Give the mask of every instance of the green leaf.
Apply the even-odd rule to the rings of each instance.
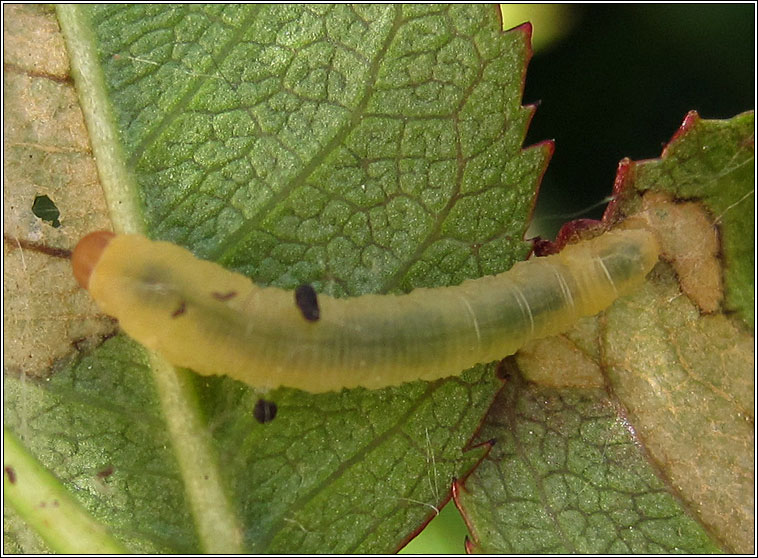
[[[719,549],[681,506],[644,457],[630,430],[604,389],[550,388],[527,382],[515,371],[508,377],[506,387],[497,399],[480,435],[494,438],[495,445],[486,459],[458,491],[457,499],[475,538],[471,549],[477,552],[517,554],[534,553],[642,554],[683,552],[688,553],[714,552]]]
[[[522,239],[538,182],[552,147],[520,148],[533,110],[519,104],[529,51],[527,28],[502,33],[495,8],[486,6],[74,5],[57,9],[111,217],[117,231],[141,232],[185,245],[199,255],[251,276],[258,283],[291,287],[307,281],[336,296],[406,291],[418,286],[444,285],[507,269],[530,249]],[[6,422],[24,444],[124,546],[135,552],[389,552],[403,545],[449,497],[451,478],[465,476],[485,451],[467,446],[500,385],[488,365],[448,380],[373,391],[361,389],[314,396],[285,388],[264,394],[279,406],[275,421],[260,425],[252,414],[260,393],[226,378],[201,378],[145,357],[139,347],[118,335],[39,382],[22,374],[6,379]],[[79,195],[77,211],[86,214],[90,196]]]
[[[754,339],[742,301],[753,301],[754,284],[745,272],[753,256],[754,191],[753,116],[750,112],[726,121],[703,121],[692,112],[659,160],[620,164],[615,203],[604,219],[611,222],[631,214],[659,232],[663,257],[641,290],[618,301],[601,316],[584,320],[564,336],[532,343],[510,360],[510,378],[486,420],[478,439],[498,441],[482,464],[458,489],[457,503],[466,517],[474,538],[471,549],[495,553],[580,552],[595,553],[752,552],[754,516]],[[722,303],[722,274],[728,293]]]

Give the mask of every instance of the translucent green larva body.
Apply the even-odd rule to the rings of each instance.
[[[131,235],[116,236],[98,246],[81,279],[104,312],[117,318],[124,331],[145,346],[162,354],[170,363],[207,375],[224,374],[258,388],[293,387],[314,393],[357,387],[378,388],[420,379],[429,380],[456,375],[478,363],[489,363],[514,353],[530,339],[562,333],[579,318],[599,312],[643,282],[657,260],[659,248],[652,234],[643,230],[615,231],[565,248],[561,253],[518,263],[509,272],[468,281],[453,287],[417,289],[406,295],[370,295],[340,299],[318,294],[318,318],[306,319],[292,291],[257,286],[245,277],[198,258],[179,246]],[[75,270],[83,265],[75,256]]]

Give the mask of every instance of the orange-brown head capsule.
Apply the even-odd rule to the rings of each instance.
[[[111,232],[107,231],[95,231],[82,238],[77,245],[72,255],[72,263],[73,273],[76,279],[81,286],[87,290],[91,274],[101,257],[107,246],[115,235]]]

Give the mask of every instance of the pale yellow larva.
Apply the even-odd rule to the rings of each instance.
[[[171,363],[205,375],[224,374],[258,388],[293,387],[315,393],[356,387],[379,388],[419,379],[432,380],[458,374],[476,364],[492,362],[514,353],[528,340],[560,333],[581,317],[595,314],[642,283],[658,259],[659,248],[653,235],[642,229],[608,232],[596,238],[568,246],[558,254],[518,263],[508,272],[463,282],[459,286],[417,289],[406,295],[369,295],[339,299],[309,291],[298,294],[278,288],[257,286],[244,276],[197,258],[184,248],[134,235],[115,235],[100,231],[89,235],[80,241],[73,256],[74,274],[106,314],[116,317],[125,332],[144,345],[162,354]]]

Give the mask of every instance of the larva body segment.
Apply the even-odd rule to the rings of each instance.
[[[86,284],[102,310],[118,319],[122,328],[137,341],[163,355],[172,363],[206,375],[225,374],[258,388],[292,387],[316,393],[356,387],[379,388],[419,379],[430,380],[458,374],[476,364],[495,361],[517,351],[528,340],[560,333],[581,317],[595,314],[640,284],[658,259],[658,246],[652,234],[642,229],[612,232],[565,248],[561,253],[516,264],[510,271],[442,288],[419,288],[406,295],[370,295],[341,299],[318,294],[319,320],[306,320],[291,291],[259,287],[245,277],[198,258],[179,246],[131,235],[114,236],[99,255]]]

